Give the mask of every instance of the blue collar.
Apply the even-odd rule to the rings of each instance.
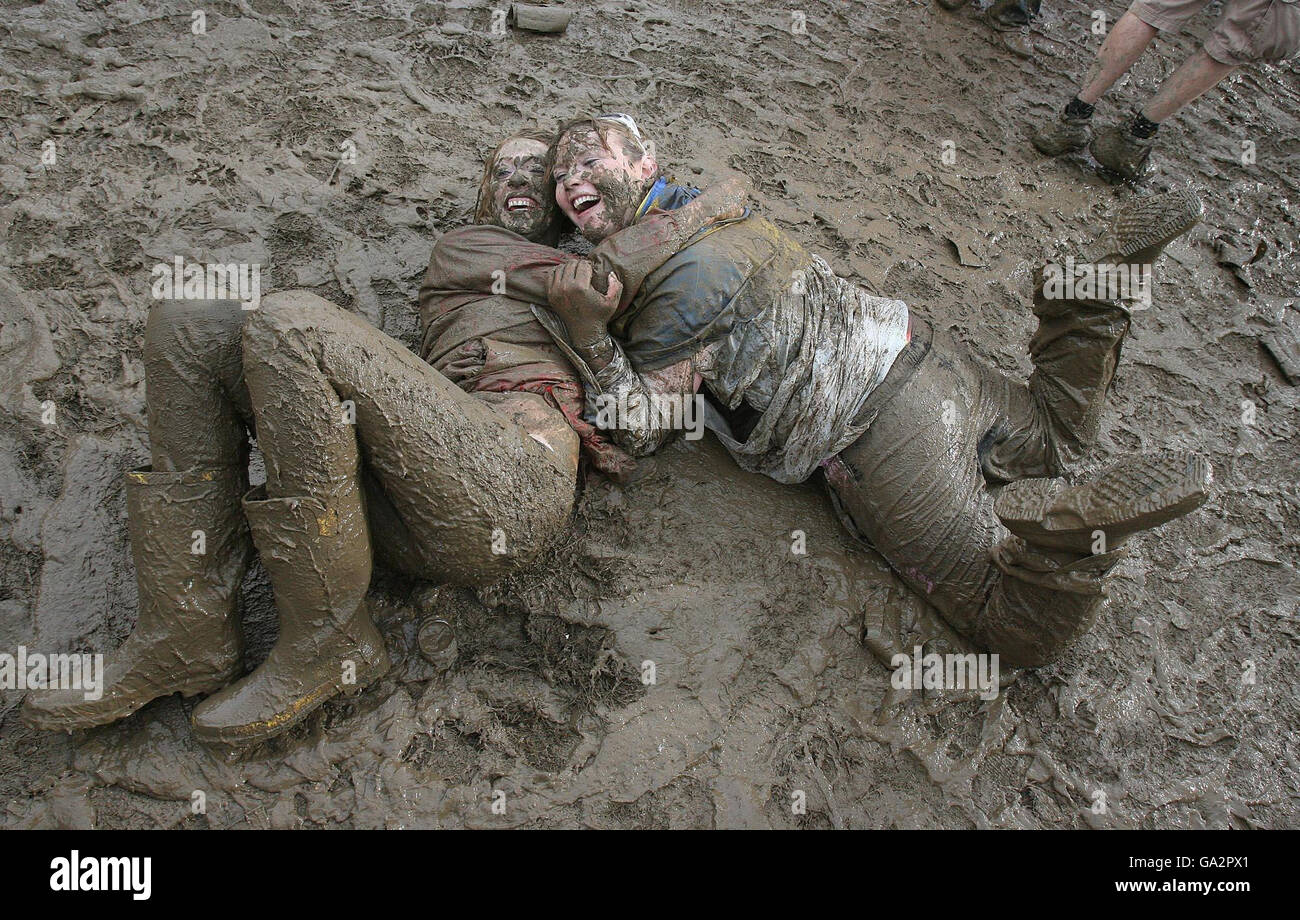
[[[667,179],[661,176],[656,181],[641,203],[635,215],[635,219],[639,219],[653,207],[661,196],[669,184]]]

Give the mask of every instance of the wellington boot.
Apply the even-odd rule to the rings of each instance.
[[[266,660],[252,674],[196,707],[192,719],[195,733],[201,740],[237,744],[259,741],[285,731],[337,694],[359,691],[387,673],[390,663],[384,644],[370,617],[366,599],[373,561],[362,495],[354,479],[337,496],[322,498],[311,496],[272,499],[245,497],[244,506],[255,544],[270,577],[280,622],[280,636]]]
[[[186,696],[214,692],[235,680],[242,671],[243,638],[237,608],[238,592],[251,555],[251,543],[239,501],[246,488],[246,472],[234,468],[177,472],[134,471],[126,474],[128,528],[139,593],[139,616],[133,630],[119,650],[108,655],[100,696],[90,700],[83,689],[38,690],[27,697],[21,716],[27,724],[40,729],[72,730],[107,724],[127,716],[157,698],[177,692]]]

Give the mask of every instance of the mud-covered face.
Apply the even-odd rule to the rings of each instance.
[[[553,215],[553,205],[546,182],[545,171],[546,145],[540,141],[526,138],[518,138],[507,142],[497,153],[490,180],[490,200],[484,218],[485,222],[503,227],[534,241],[542,239],[549,229]]]
[[[553,173],[556,203],[584,237],[595,243],[630,225],[645,194],[647,182],[656,173],[656,164],[648,154],[633,160],[612,137],[616,149],[609,150],[594,131],[578,129],[565,135],[557,145]]]

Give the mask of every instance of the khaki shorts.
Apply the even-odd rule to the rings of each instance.
[[[1221,63],[1239,65],[1255,62],[1275,62],[1294,56],[1300,48],[1300,0],[1225,0],[1223,10],[1204,46],[1208,56]],[[1129,9],[1142,21],[1161,31],[1177,31],[1209,4],[1210,0],[1137,0]]]

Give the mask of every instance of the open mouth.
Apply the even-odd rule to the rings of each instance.
[[[515,196],[508,199],[506,205],[507,212],[518,212],[525,211],[537,205],[536,201],[530,197],[524,196]]]
[[[573,200],[572,205],[573,209],[576,214],[581,214],[589,210],[599,204],[601,200],[598,195],[585,194],[579,196]]]

